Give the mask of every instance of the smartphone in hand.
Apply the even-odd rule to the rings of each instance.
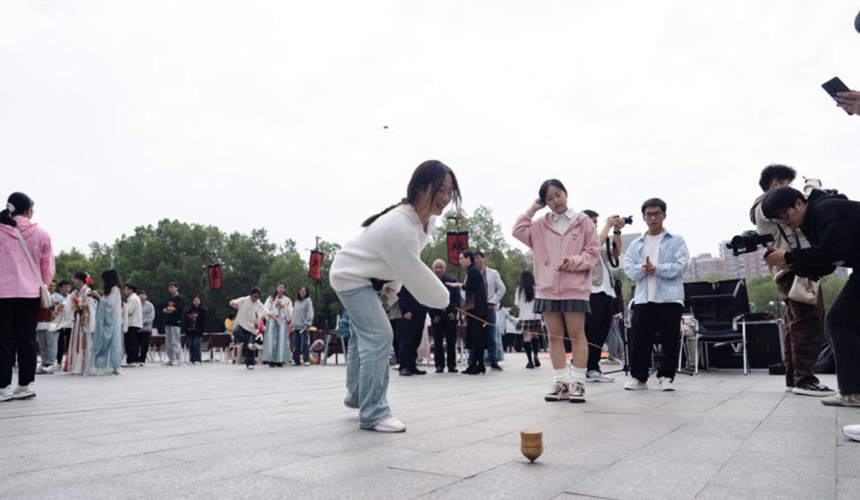
[[[849,92],[850,88],[846,86],[839,77],[835,77],[822,84],[822,88],[834,99],[837,97],[837,93],[842,92]],[[854,115],[850,110],[845,110],[846,113],[850,115]]]

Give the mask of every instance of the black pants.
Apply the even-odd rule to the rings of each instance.
[[[135,327],[131,327],[129,326],[124,336],[126,354],[127,364],[138,363],[139,348],[138,350],[138,334],[141,328]]]
[[[137,344],[138,350],[137,359],[136,357],[138,363],[145,363],[148,355],[151,332],[151,328],[149,329],[141,329],[138,333]]]
[[[850,277],[848,281],[831,306],[826,318],[827,334],[834,352],[839,390],[843,394],[860,394],[860,312],[860,278],[855,271]]]
[[[7,298],[0,300],[0,388],[8,387],[12,381],[12,368],[17,356],[18,368],[18,384],[23,386],[34,382],[37,360],[36,328],[40,302],[40,298]]]
[[[647,381],[651,364],[652,347],[656,340],[662,345],[662,361],[657,376],[664,378],[674,379],[677,367],[680,343],[680,323],[683,307],[680,303],[648,303],[634,305],[631,320],[632,338],[631,369],[631,376],[643,382]]]
[[[612,316],[611,306],[613,298],[608,296],[605,292],[595,293],[590,295],[590,303],[591,313],[586,315],[585,332],[589,347],[588,346],[589,353],[587,367],[588,371],[600,371],[599,363],[601,358],[602,348],[607,338],[609,332]]]
[[[189,350],[190,354],[189,358],[191,363],[198,362],[198,363],[202,362],[202,342],[203,338],[202,334],[200,335],[189,335]]]
[[[391,325],[393,334],[392,345],[395,361],[399,362],[400,352],[400,339],[402,334],[401,331],[403,327],[404,320],[400,318],[388,320]]]
[[[421,314],[413,314],[412,318],[402,320],[401,331],[401,337],[399,340],[399,346],[400,350],[398,359],[400,364],[400,369],[417,370],[417,365],[416,361],[417,355],[417,350],[421,342],[425,323],[426,313]]]
[[[255,355],[255,351],[250,348],[250,344],[255,343],[255,335],[247,331],[237,324],[234,329],[234,338],[242,344],[245,362],[246,366],[252,366],[256,364]]]
[[[450,320],[443,316],[440,322],[432,324],[432,330],[434,341],[434,358],[436,369],[443,369],[446,365],[446,350],[443,346],[443,339],[447,348],[447,367],[453,370],[456,366],[456,352],[457,324],[456,320]]]
[[[64,355],[68,352],[68,346],[70,339],[71,332],[71,328],[65,328],[58,331],[58,341],[57,364],[58,368],[63,366],[63,359]]]

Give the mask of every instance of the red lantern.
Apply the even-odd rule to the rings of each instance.
[[[221,264],[212,264],[208,266],[209,284],[210,288],[215,289],[220,289],[222,285],[222,268]]]
[[[469,249],[469,236],[467,231],[461,232],[449,232],[446,234],[448,257],[448,263],[452,265],[459,265],[459,254]]]
[[[312,250],[310,255],[309,268],[308,276],[313,279],[317,281],[321,280],[321,270],[323,258],[323,253],[317,250]]]

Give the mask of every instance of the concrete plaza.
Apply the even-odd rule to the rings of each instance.
[[[526,370],[524,357],[508,354],[504,372],[475,376],[445,373],[403,378],[392,372],[389,398],[396,415],[408,425],[407,433],[389,435],[358,430],[356,412],[342,406],[345,367],[340,365],[256,369],[216,362],[198,366],[129,368],[119,377],[81,377],[58,374],[37,376],[37,399],[0,404],[0,499],[80,500],[171,499],[283,499],[423,500],[518,499],[712,500],[727,499],[860,499],[860,444],[844,440],[841,426],[860,422],[860,409],[825,408],[817,399],[784,393],[782,378],[764,373],[712,372],[693,377],[678,376],[676,393],[623,391],[623,378],[612,384],[589,384],[587,404],[547,403],[541,399],[551,380],[548,360],[540,370]],[[519,452],[519,430],[536,426],[544,431],[545,453],[532,465]],[[822,381],[835,387],[835,377],[824,376]]]

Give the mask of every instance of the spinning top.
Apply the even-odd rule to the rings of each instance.
[[[523,455],[533,463],[542,455],[543,447],[542,438],[543,434],[540,429],[532,428],[527,428],[522,430],[521,431],[521,451]]]

